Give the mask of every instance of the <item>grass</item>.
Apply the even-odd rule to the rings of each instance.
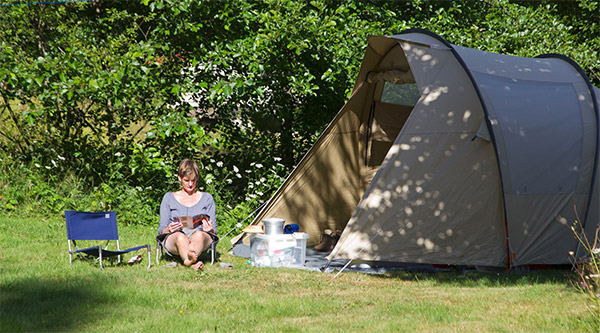
[[[173,268],[161,267],[169,261],[164,259],[147,271],[145,261],[135,266],[108,264],[102,272],[96,263],[78,260],[69,266],[64,218],[58,217],[49,218],[2,216],[0,222],[0,331],[9,331],[214,331],[509,331],[596,331],[593,318],[586,310],[585,297],[569,285],[570,272],[548,271],[527,274],[437,273],[402,272],[379,275],[345,272],[336,279],[330,274],[287,269],[254,268],[243,259],[227,255],[229,241],[222,241],[219,246],[219,261],[233,263],[233,269],[221,268],[216,264],[199,272],[180,266]],[[154,242],[155,229],[143,226],[119,225],[122,248]]]

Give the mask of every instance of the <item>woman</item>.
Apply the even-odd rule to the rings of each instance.
[[[176,192],[169,192],[164,195],[160,208],[160,225],[157,232],[165,238],[163,242],[166,251],[173,256],[179,255],[185,266],[191,266],[197,271],[203,268],[204,263],[197,259],[199,255],[207,249],[216,237],[217,231],[217,226],[215,222],[216,207],[212,195],[208,193],[197,191],[196,187],[199,176],[199,169],[197,164],[189,159],[185,159],[179,164],[178,177],[182,189]],[[184,229],[181,222],[176,218],[186,216],[195,216],[199,214],[204,214],[208,216],[200,225],[193,229]]]

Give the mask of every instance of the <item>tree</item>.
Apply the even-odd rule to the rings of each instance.
[[[94,188],[122,197],[131,195],[121,187],[134,188],[157,206],[161,194],[173,186],[172,176],[178,161],[187,156],[196,159],[202,166],[204,184],[216,192],[216,200],[233,205],[246,201],[253,207],[264,201],[301,158],[345,102],[353,86],[369,35],[394,34],[408,28],[424,27],[437,33],[453,44],[494,52],[531,57],[546,53],[563,53],[578,62],[596,85],[600,85],[600,25],[598,1],[519,1],[497,0],[475,1],[350,1],[234,0],[212,1],[170,0],[106,1],[0,7],[0,127],[0,153],[9,158],[39,165],[48,175],[77,174]]]

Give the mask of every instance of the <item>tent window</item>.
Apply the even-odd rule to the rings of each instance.
[[[385,82],[381,98],[381,102],[411,106],[414,106],[420,97],[420,94],[417,85],[413,83],[403,84],[396,84],[389,82]]]
[[[506,166],[504,170],[510,174],[510,192],[517,194],[541,194],[572,193],[576,188],[581,162],[583,128],[578,96],[572,85],[568,83],[553,83],[504,78],[475,72],[476,76],[484,93],[492,104],[492,120],[503,138],[505,149]]]

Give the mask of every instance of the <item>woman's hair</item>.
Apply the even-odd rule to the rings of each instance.
[[[178,172],[178,176],[181,178],[188,177],[195,181],[198,181],[200,173],[199,167],[198,167],[197,163],[190,159],[186,159],[182,160],[179,166]]]

